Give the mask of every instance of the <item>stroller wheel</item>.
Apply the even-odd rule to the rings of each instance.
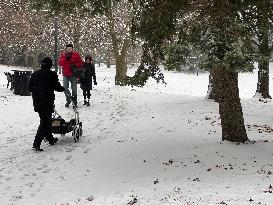
[[[76,141],[78,141],[80,136],[80,132],[79,129],[76,135]]]
[[[75,142],[77,142],[82,135],[82,122],[79,122],[74,128],[72,134],[74,141]]]
[[[72,135],[75,143],[76,142],[79,140],[80,134],[79,127],[78,129],[74,129]]]
[[[76,141],[77,143],[77,130],[75,128],[72,133],[72,135],[75,143]]]
[[[79,125],[79,137],[81,137],[83,132],[82,129],[82,122],[80,122]]]

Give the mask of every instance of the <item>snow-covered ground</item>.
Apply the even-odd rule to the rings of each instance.
[[[38,114],[33,111],[31,97],[15,95],[7,88],[4,72],[15,68],[0,65],[0,193],[0,205],[37,205],[86,205],[124,205],[128,204],[143,205],[214,205],[218,204],[239,205],[266,205],[273,204],[273,138],[272,130],[273,116],[273,105],[271,101],[261,102],[254,97],[257,80],[257,72],[240,74],[239,82],[246,127],[249,139],[256,142],[239,145],[221,141],[221,129],[217,103],[205,99],[209,75],[203,73],[198,76],[172,72],[164,72],[167,85],[157,84],[152,80],[143,88],[135,88],[114,86],[114,68],[96,67],[98,84],[92,92],[92,104],[89,108],[82,105],[83,98],[79,89],[79,111],[83,127],[83,137],[75,144],[70,133],[63,137],[56,135],[59,139],[56,145],[50,146],[44,141],[41,147],[46,151],[38,153],[31,149],[35,133],[39,123]],[[63,93],[56,93],[56,109],[67,121],[73,117],[72,108],[64,108],[65,99]],[[272,86],[272,75],[270,79]]]

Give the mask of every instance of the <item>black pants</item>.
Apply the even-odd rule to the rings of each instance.
[[[86,95],[89,100],[91,95],[90,90],[83,90],[83,95],[84,99],[86,99]]]
[[[52,116],[52,112],[47,110],[45,111],[39,112],[40,122],[40,124],[37,131],[33,145],[38,146],[40,146],[43,139],[45,138],[49,141],[51,141],[53,137],[52,132],[52,120],[51,122]]]

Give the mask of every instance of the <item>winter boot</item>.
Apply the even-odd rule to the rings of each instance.
[[[91,106],[90,105],[89,99],[86,104],[87,106]]]
[[[39,145],[36,145],[34,143],[32,148],[35,152],[36,151],[40,152],[43,151],[45,150],[41,149]]]
[[[73,104],[73,108],[77,108],[77,96],[73,96],[71,97]]]
[[[70,104],[70,103],[67,102],[65,105],[66,108],[68,108]]]
[[[73,105],[73,109],[74,109],[78,108],[77,103],[74,103]]]
[[[83,105],[87,105],[87,101],[85,99]]]
[[[50,145],[54,145],[58,140],[58,138],[54,138],[54,136],[52,139],[48,140]]]

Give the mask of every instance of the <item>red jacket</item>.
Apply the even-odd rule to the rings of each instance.
[[[67,52],[62,53],[59,59],[59,66],[63,67],[62,68],[62,72],[63,76],[68,77],[72,76],[73,75],[71,67],[72,64],[76,65],[77,69],[78,68],[82,67],[83,63],[83,61],[80,56],[78,52],[76,51],[72,51],[71,53]]]

